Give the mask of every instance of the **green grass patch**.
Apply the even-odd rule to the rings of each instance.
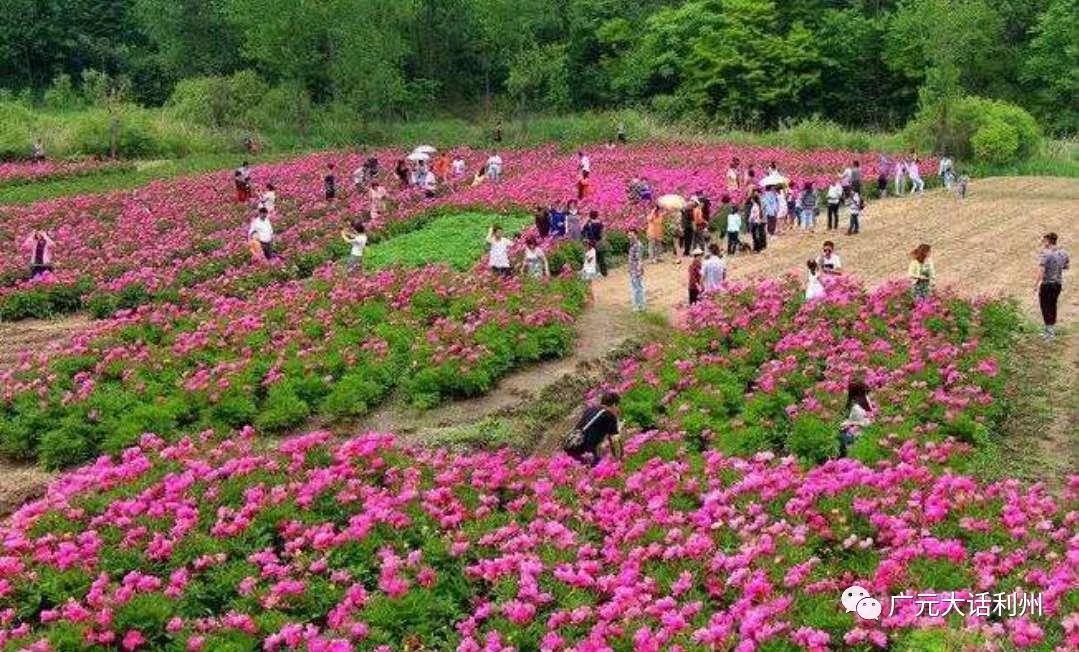
[[[462,271],[470,268],[487,249],[486,236],[491,225],[496,223],[502,226],[505,233],[511,237],[520,232],[532,220],[522,212],[505,215],[477,212],[468,212],[438,217],[429,222],[421,229],[395,237],[370,247],[365,253],[365,265],[370,269],[378,269],[394,265],[417,267],[440,262]]]

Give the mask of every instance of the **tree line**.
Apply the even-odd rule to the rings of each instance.
[[[335,105],[356,117],[387,120],[443,115],[471,117],[497,112],[542,112],[639,107],[669,118],[744,128],[766,128],[816,115],[853,127],[893,128],[906,123],[929,98],[970,95],[1014,103],[1030,111],[1050,133],[1074,133],[1079,122],[1079,0],[391,0],[5,0],[0,8],[0,89],[39,102],[59,79],[83,79],[88,70],[121,84],[130,98],[148,106],[185,101],[184,95],[240,73],[249,90],[278,92],[282,109]],[[224,121],[230,108],[216,107]]]

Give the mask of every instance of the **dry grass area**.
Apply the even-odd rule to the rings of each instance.
[[[920,242],[932,243],[940,284],[970,295],[1011,295],[1017,298],[1032,321],[1039,319],[1035,292],[1036,256],[1042,234],[1055,230],[1079,262],[1079,180],[1047,178],[998,178],[975,181],[965,201],[942,191],[872,203],[862,218],[862,233],[848,237],[844,231],[782,234],[771,240],[766,253],[737,255],[728,262],[733,278],[772,276],[789,271],[804,273],[804,260],[817,255],[824,240],[834,239],[847,271],[874,283],[905,275],[909,251]],[[646,286],[651,315],[644,318],[630,313],[628,281],[624,267],[594,284],[594,303],[579,321],[580,340],[573,356],[528,368],[508,377],[489,395],[421,413],[390,404],[350,427],[399,432],[416,441],[438,439],[441,433],[502,420],[513,428],[524,424],[539,449],[551,448],[559,435],[570,427],[581,400],[580,390],[605,372],[604,357],[628,341],[662,337],[662,323],[676,321],[685,301],[686,265],[674,265],[668,253],[665,263],[646,266]],[[1066,330],[1061,340],[1046,348],[1032,336],[1021,343],[1020,353],[1034,365],[1022,365],[1025,381],[1039,386],[1030,408],[1009,424],[1010,438],[1002,447],[1007,458],[1024,458],[1014,469],[1017,476],[1060,481],[1065,474],[1079,472],[1079,373],[1079,282],[1074,274],[1066,281],[1059,317]],[[82,328],[86,322],[81,316],[61,320],[0,325],[0,370],[16,361],[21,350],[40,346]],[[25,499],[41,494],[50,475],[33,468],[0,464],[0,514],[9,511]]]

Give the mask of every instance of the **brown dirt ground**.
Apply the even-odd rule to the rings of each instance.
[[[905,274],[909,250],[920,242],[932,243],[940,286],[949,286],[967,295],[1011,295],[1017,297],[1030,319],[1038,320],[1034,281],[1036,277],[1036,254],[1042,233],[1055,230],[1079,258],[1079,181],[1066,178],[987,178],[973,183],[965,201],[942,191],[872,203],[862,218],[862,234],[851,236],[824,232],[783,234],[771,240],[765,254],[738,254],[729,261],[730,275],[736,279],[777,275],[791,270],[802,273],[805,260],[816,255],[824,239],[835,239],[846,270],[873,284]],[[518,426],[529,413],[531,446],[539,450],[553,449],[560,434],[570,427],[581,400],[579,391],[606,373],[608,354],[629,342],[659,338],[684,308],[686,266],[672,264],[669,253],[666,262],[646,266],[647,316],[630,313],[628,281],[624,267],[594,283],[594,302],[578,322],[579,340],[575,352],[564,359],[535,365],[508,376],[488,395],[421,412],[391,402],[341,431],[381,430],[395,432],[416,443],[438,439],[439,432],[493,418],[507,418]],[[1021,433],[1009,448],[1032,458],[1029,470],[1041,468],[1056,478],[1079,471],[1076,459],[1079,448],[1079,328],[1071,325],[1047,351],[1057,366],[1033,380],[1046,384],[1040,422],[1045,427],[1038,435]],[[83,316],[63,320],[0,325],[0,369],[13,361],[24,347],[39,346],[85,325]],[[49,474],[25,466],[2,464],[0,468],[0,513],[5,513],[28,497],[41,494]],[[1067,326],[1079,321],[1079,291],[1074,280],[1068,279],[1060,308],[1060,322]],[[537,425],[536,411],[527,407],[542,399],[546,406]],[[1040,339],[1022,343],[1037,352]],[[1040,460],[1054,461],[1042,467]]]

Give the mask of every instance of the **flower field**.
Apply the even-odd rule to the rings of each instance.
[[[695,452],[678,437],[654,433],[630,440],[623,466],[606,460],[594,472],[564,457],[521,458],[507,451],[465,454],[397,448],[391,435],[370,434],[332,445],[327,432],[315,432],[262,451],[249,436],[220,440],[208,434],[170,444],[151,434],[117,460],[104,460],[64,477],[44,500],[24,506],[4,527],[0,575],[0,642],[13,649],[71,649],[91,645],[124,649],[231,650],[682,650],[1075,648],[1078,643],[1075,562],[1076,488],[1060,499],[1013,482],[986,485],[941,467],[950,455],[963,455],[963,444],[904,445],[898,459],[870,467],[847,459],[804,471],[789,457],[728,458],[717,451]],[[983,592],[1040,592],[1041,613],[1005,618],[970,615],[964,599]],[[839,606],[840,591],[855,582],[880,598],[885,610],[879,621],[862,621]],[[929,590],[957,595],[960,612],[944,617],[919,616],[912,597]],[[889,595],[906,596],[890,614]]]
[[[5,320],[47,316],[88,307],[98,317],[110,316],[116,309],[131,308],[161,295],[173,301],[181,291],[200,287],[207,279],[261,277],[268,271],[249,264],[244,235],[255,205],[234,203],[231,171],[150,183],[137,191],[61,198],[27,206],[0,208],[0,249],[17,253],[24,237],[35,229],[48,228],[57,244],[58,266],[54,276],[43,281],[25,281],[25,258],[15,254],[0,259],[0,312]],[[820,187],[855,158],[862,160],[865,180],[874,178],[877,155],[835,151],[801,152],[777,149],[656,143],[617,149],[600,149],[590,152],[593,163],[592,189],[581,205],[583,214],[594,208],[613,230],[642,225],[646,207],[630,204],[625,193],[626,182],[638,175],[649,179],[657,193],[704,191],[715,199],[726,193],[725,169],[733,156],[756,166],[759,178],[771,160],[796,183],[813,180]],[[350,194],[332,204],[323,199],[322,178],[328,163],[336,163],[339,186],[349,186],[351,172],[364,158],[356,153],[328,152],[283,163],[254,166],[255,192],[274,182],[279,197],[274,225],[284,262],[275,274],[291,278],[304,277],[325,261],[344,252],[337,231],[367,208],[366,196]],[[502,181],[472,187],[465,182],[486,158],[486,153],[460,149],[470,171],[466,179],[454,180],[437,196],[429,199],[414,190],[393,193],[390,211],[370,224],[374,235],[400,232],[433,211],[473,208],[512,210],[566,200],[575,194],[576,156],[548,147],[504,153],[505,169]],[[386,186],[397,188],[388,170],[402,153],[384,149],[378,153]]]
[[[20,364],[0,374],[4,404],[0,407],[0,449],[9,457],[38,460],[53,468],[90,460],[99,450],[118,452],[151,430],[167,436],[213,428],[223,431],[253,424],[267,434],[299,427],[310,414],[341,420],[362,415],[395,389],[409,402],[425,407],[449,398],[482,394],[507,370],[523,362],[562,356],[573,347],[573,318],[584,307],[584,286],[573,277],[542,283],[457,273],[435,267],[342,277],[327,265],[310,280],[284,282],[254,292],[246,300],[208,294],[203,308],[191,310],[168,304],[145,307],[79,335],[66,347],[43,352],[25,352]]]
[[[877,419],[856,441],[850,454],[872,464],[905,440],[936,441],[951,437],[970,444],[984,443],[1005,409],[999,364],[1020,321],[1016,309],[1004,300],[972,302],[944,294],[914,305],[906,283],[889,283],[869,292],[850,276],[827,277],[828,293],[824,299],[805,303],[801,281],[791,277],[752,284],[734,284],[691,309],[677,339],[648,345],[639,356],[623,361],[620,377],[609,386],[623,393],[623,418],[642,428],[661,428],[684,433],[701,448],[713,447],[732,455],[749,456],[761,451],[789,453],[816,464],[838,453],[837,424],[846,417],[846,387],[853,375],[863,377],[878,408]]]
[[[130,168],[129,164],[112,161],[97,161],[89,159],[80,160],[31,162],[10,162],[0,163],[0,186],[14,185],[66,178],[107,171],[116,171]]]

